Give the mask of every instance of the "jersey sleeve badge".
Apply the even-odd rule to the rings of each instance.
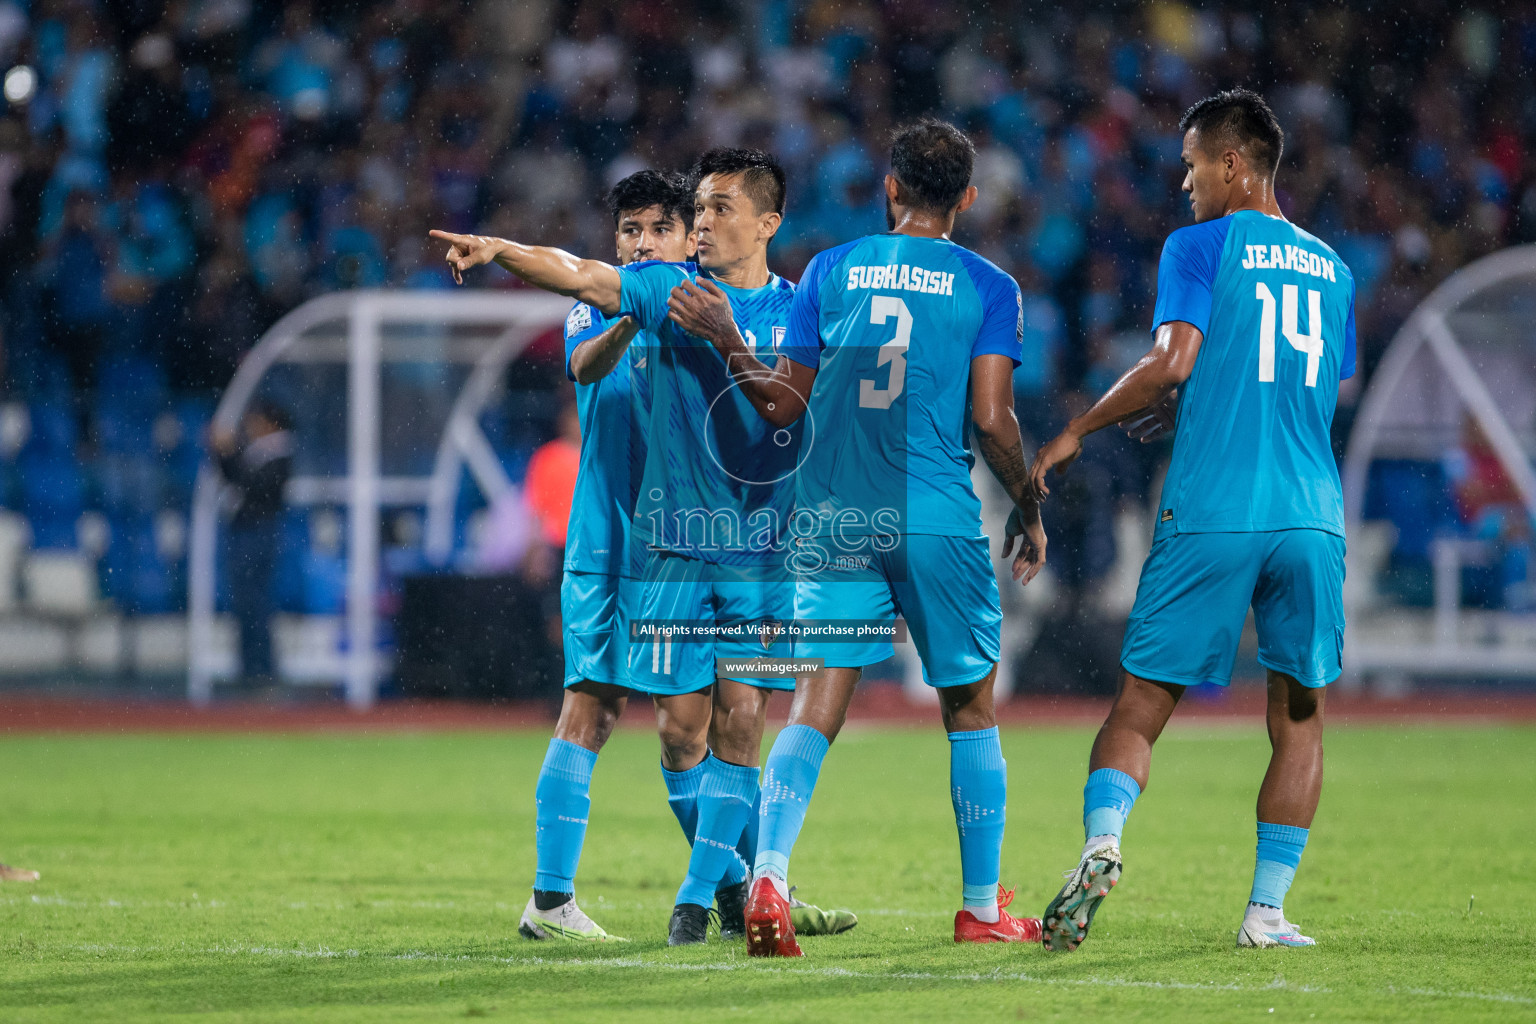
[[[565,337],[572,337],[589,329],[592,325],[592,312],[590,306],[584,303],[579,303],[570,310],[565,323]]]

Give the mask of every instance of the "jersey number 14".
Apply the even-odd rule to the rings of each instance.
[[[1306,387],[1316,386],[1324,344],[1322,333],[1321,296],[1318,290],[1308,290],[1308,334],[1301,334],[1298,325],[1299,289],[1297,285],[1285,284],[1282,288],[1281,312],[1283,334],[1292,348],[1307,355]],[[1259,281],[1256,286],[1256,297],[1262,304],[1260,332],[1259,382],[1275,382],[1276,328],[1276,300],[1268,285]]]

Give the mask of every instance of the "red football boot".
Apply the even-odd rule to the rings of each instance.
[[[1015,918],[1004,910],[1013,900],[1014,890],[1005,890],[999,885],[998,905],[999,909],[999,921],[990,924],[980,921],[971,912],[963,909],[956,914],[954,938],[955,942],[989,943],[994,942],[1040,942],[1042,937],[1042,922],[1038,917]]]
[[[799,957],[803,954],[796,941],[790,914],[791,906],[788,900],[780,895],[769,877],[761,877],[752,884],[745,914],[747,944],[749,956],[763,957],[776,956]],[[1035,933],[1038,940],[1038,921]]]

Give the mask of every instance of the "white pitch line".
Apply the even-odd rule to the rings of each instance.
[[[1256,993],[1281,991],[1302,994],[1335,994],[1331,988],[1288,983],[1282,977],[1263,985],[1241,985],[1236,983],[1160,981],[1100,977],[1058,978],[1004,971],[952,973],[923,971],[870,972],[841,967],[777,966],[752,962],[676,963],[639,958],[551,959],[539,956],[522,957],[433,953],[419,950],[393,954],[364,952],[356,949],[334,950],[319,945],[313,949],[295,948],[220,946],[191,950],[181,947],[129,947],[96,944],[70,947],[83,952],[124,952],[136,954],[182,952],[236,956],[290,957],[304,959],[373,959],[426,962],[530,965],[560,969],[622,968],[695,972],[726,972],[745,971],[799,976],[873,980],[949,981],[954,982],[1007,981],[1053,986]],[[1497,992],[1449,991],[1423,988],[1401,989],[1392,987],[1367,991],[1379,996],[1459,999],[1521,1005],[1536,1005],[1536,998]]]
[[[184,900],[139,900],[104,897],[96,899],[74,899],[57,895],[32,895],[16,897],[0,897],[0,906],[17,906],[26,905],[102,909],[146,908],[203,910],[208,909],[272,909],[272,903],[267,901],[231,901],[215,899],[189,898]],[[523,907],[504,902],[436,901],[421,900],[409,901],[386,899],[363,902],[346,902],[292,901],[282,905],[289,910],[348,911],[363,905],[375,910],[412,909],[516,912]],[[596,905],[610,910],[614,905],[600,899]],[[653,910],[649,905],[636,905],[625,909]]]
[[[1394,987],[1388,987],[1384,992],[1391,995],[1403,994],[1420,995],[1441,998],[1455,998],[1527,1005],[1536,1003],[1536,999],[1504,993],[1484,993],[1469,991],[1453,992],[1416,988],[1399,990]]]
[[[184,900],[140,900],[105,897],[94,899],[77,899],[56,895],[32,894],[18,897],[0,897],[0,906],[51,906],[82,909],[95,909],[270,910],[275,907],[273,901],[189,898]],[[352,911],[364,906],[374,910],[424,909],[431,910],[454,910],[478,913],[521,913],[523,905],[500,901],[406,900],[383,899],[357,902],[291,901],[279,904],[278,910],[327,912]],[[877,907],[856,911],[862,917],[950,918],[953,911]],[[599,898],[593,906],[605,911],[622,910],[655,912],[657,908],[649,904],[631,901],[620,903]]]

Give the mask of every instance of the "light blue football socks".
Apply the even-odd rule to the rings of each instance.
[[[710,757],[707,753],[705,758],[692,768],[679,772],[670,771],[663,766],[661,770],[668,794],[668,803],[691,847],[696,830],[698,813],[697,804],[700,783]]]
[[[536,785],[536,872],[534,886],[536,890],[573,894],[575,876],[587,827],[590,807],[590,782],[598,753],[557,738],[552,737]]]
[[[1283,910],[1283,901],[1291,885],[1309,836],[1309,829],[1292,826],[1257,822],[1256,864],[1250,902]]]
[[[1141,791],[1139,784],[1129,775],[1114,769],[1094,770],[1089,776],[1083,792],[1084,806],[1084,827],[1085,839],[1090,840],[1103,836],[1113,836],[1118,841],[1122,834],[1125,822]]]
[[[694,843],[698,818],[698,800],[700,785],[709,764],[714,759],[712,753],[706,753],[705,759],[692,768],[681,772],[674,772],[662,767],[661,771],[668,791],[668,802],[690,846]],[[757,803],[756,798],[748,815],[748,822],[737,845],[737,856],[729,865],[721,884],[737,884],[745,880],[751,864],[751,852],[755,847],[757,829],[755,820]]]
[[[754,875],[772,874],[780,887],[787,880],[790,853],[804,823],[808,804],[829,746],[828,739],[812,727],[801,725],[790,725],[779,733],[768,757],[763,775],[758,836]]]
[[[717,889],[742,883],[749,877],[753,860],[758,829],[756,819],[760,803],[761,788],[760,784],[761,768],[752,767],[749,781],[744,779],[743,794],[747,799],[746,812],[735,848],[727,861],[725,872],[717,884]]]
[[[737,858],[725,879],[726,883],[734,883],[745,880],[750,876],[755,860],[759,831],[759,821],[761,806],[761,788],[760,783],[755,792],[753,801],[742,836],[737,845]]]
[[[758,793],[759,768],[733,764],[712,756],[706,759],[697,799],[698,816],[687,875],[677,894],[676,904],[690,903],[706,907],[712,906],[717,888],[733,874],[738,882],[745,878],[745,868],[736,852]]]
[[[994,727],[984,730],[947,733],[950,744],[950,780],[952,801],[959,836],[964,906],[982,919],[995,924],[1001,848],[1005,829],[1007,780],[1006,765],[1001,749],[998,729]]]

